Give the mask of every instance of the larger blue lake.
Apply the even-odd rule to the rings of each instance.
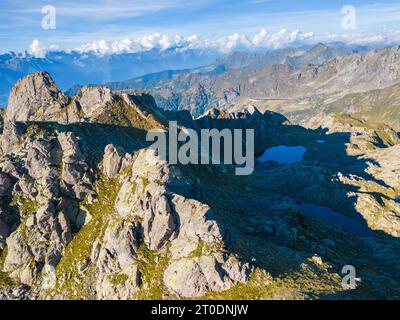
[[[291,164],[299,162],[303,160],[303,157],[307,150],[304,146],[296,146],[292,147],[286,146],[276,146],[278,147],[273,147],[266,150],[262,156],[257,159],[261,162],[273,161],[277,162],[281,164]]]

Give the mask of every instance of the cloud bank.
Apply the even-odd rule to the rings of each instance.
[[[341,34],[334,34],[327,36],[320,36],[316,35],[312,32],[305,33],[298,30],[292,31],[284,29],[276,33],[269,32],[262,28],[260,32],[252,36],[237,33],[221,38],[213,40],[201,38],[196,35],[184,36],[177,35],[173,36],[158,33],[134,39],[127,38],[122,40],[112,41],[100,40],[86,43],[77,48],[69,49],[65,51],[75,51],[82,54],[87,53],[91,53],[102,55],[145,52],[153,49],[157,49],[163,51],[170,49],[180,50],[199,49],[210,49],[217,50],[223,53],[228,53],[236,50],[245,49],[249,50],[256,49],[278,49],[293,45],[311,44],[318,42],[331,42],[338,41],[354,45],[388,45],[400,42],[400,30],[386,29],[382,32],[378,34],[355,33]],[[37,58],[44,58],[48,52],[60,50],[59,47],[54,45],[46,47],[36,38],[29,47],[28,52],[33,56]]]
[[[302,42],[312,38],[314,33],[304,33],[300,31],[289,31],[284,29],[276,33],[271,33],[263,28],[260,32],[252,37],[245,35],[236,33],[225,37],[214,40],[200,38],[196,35],[184,36],[177,35],[173,36],[158,33],[134,39],[126,39],[114,41],[110,41],[102,40],[86,43],[77,48],[69,49],[69,51],[76,51],[82,53],[93,53],[101,55],[114,54],[143,52],[155,49],[162,51],[173,48],[177,50],[200,49],[213,49],[225,53],[239,49],[255,49],[259,48],[276,49],[298,42]],[[47,52],[55,50],[56,46],[46,47],[35,38],[29,48],[28,52],[39,59],[45,57]]]

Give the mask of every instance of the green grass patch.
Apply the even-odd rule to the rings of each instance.
[[[138,248],[137,255],[137,261],[138,269],[141,273],[143,284],[140,291],[134,295],[134,299],[145,300],[159,300],[165,298],[166,293],[166,289],[164,285],[163,278],[164,273],[169,264],[170,259],[168,250],[162,254],[158,254],[154,251],[150,250],[144,243]]]
[[[250,277],[249,281],[246,283],[239,284],[225,291],[217,292],[211,292],[202,297],[202,299],[237,300],[283,300],[288,299],[292,300],[303,299],[317,299],[322,296],[340,293],[342,291],[340,277],[328,271],[325,266],[316,267],[310,264],[304,264],[301,271],[286,275],[280,278],[274,278],[262,269],[256,269]]]
[[[6,288],[13,287],[17,284],[16,283],[12,278],[11,279],[7,273],[3,272],[4,263],[7,255],[7,247],[5,247],[0,253],[0,289],[4,289]]]
[[[120,273],[119,274],[113,275],[111,278],[111,282],[113,286],[117,286],[125,284],[126,282],[129,278],[126,274]]]
[[[95,184],[98,196],[96,201],[90,204],[84,202],[85,207],[92,217],[88,224],[82,227],[67,246],[64,254],[60,262],[56,268],[57,277],[59,281],[53,293],[64,294],[70,299],[87,299],[92,298],[92,293],[86,277],[78,272],[78,267],[90,259],[94,242],[98,239],[102,239],[109,222],[115,213],[114,204],[119,188],[119,183],[117,179],[108,180],[101,177]],[[93,272],[94,272],[94,266],[89,266]],[[92,271],[87,271],[86,275],[90,273]]]
[[[143,177],[142,179],[143,185],[143,191],[145,190],[150,183],[148,178],[147,177]]]
[[[152,129],[161,128],[163,126],[155,119],[153,115],[147,114],[144,116],[132,107],[125,103],[124,99],[119,99],[121,100],[115,102],[113,106],[109,108],[95,119],[96,122],[127,127],[133,127],[138,129],[142,129],[147,131]]]

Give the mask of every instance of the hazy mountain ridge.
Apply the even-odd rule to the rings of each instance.
[[[31,73],[42,70],[51,73],[56,80],[62,90],[66,90],[74,85],[91,84],[98,84],[110,81],[118,81],[155,72],[171,69],[192,68],[210,64],[222,55],[216,51],[208,50],[189,50],[181,51],[174,48],[166,50],[162,51],[155,49],[146,52],[106,55],[101,55],[92,53],[66,52],[51,52],[47,53],[45,58],[39,58],[29,55],[10,53],[0,55],[0,95],[2,96],[0,102],[3,107],[6,102],[9,92],[16,81],[21,78]]]
[[[76,97],[66,97],[47,73],[39,72],[20,80],[13,89],[1,132],[0,175],[0,299],[152,299],[199,298],[246,299],[399,298],[400,205],[397,199],[400,190],[399,137],[390,127],[361,121],[350,116],[336,115],[325,124],[332,131],[307,129],[291,124],[284,116],[251,108],[237,114],[213,109],[195,121],[187,111],[171,112],[159,109],[150,95],[139,93],[133,95],[113,93],[105,87],[84,87]],[[273,145],[304,146],[307,150],[303,161],[289,165],[274,162],[256,163],[254,175],[246,177],[235,176],[232,166],[191,166],[171,165],[158,157],[145,141],[145,133],[152,128],[164,129],[169,120],[177,120],[179,125],[198,130],[202,128],[255,128],[257,155]],[[368,236],[361,236],[339,225],[312,218],[301,207],[302,202],[330,207],[369,230]],[[340,269],[350,263],[354,264],[362,281],[355,290],[343,290]],[[44,265],[55,266],[56,285],[48,290],[42,286]]]
[[[342,50],[330,48],[322,44],[318,44],[304,53],[287,58],[283,63],[271,64],[262,59],[249,59],[254,66],[245,65],[241,68],[226,68],[223,60],[219,65],[209,66],[210,70],[221,70],[216,74],[200,74],[197,70],[177,74],[167,79],[161,77],[151,82],[141,82],[140,78],[130,82],[108,84],[111,89],[131,89],[146,90],[154,96],[158,104],[167,109],[177,110],[188,109],[195,115],[199,115],[209,108],[213,107],[228,110],[239,110],[250,103],[262,108],[267,108],[286,114],[294,120],[304,122],[311,116],[329,113],[330,105],[336,101],[335,112],[353,112],[351,106],[344,105],[346,95],[364,93],[375,90],[385,89],[396,84],[400,81],[399,52],[399,46],[381,50],[375,50],[365,53],[354,53],[348,50]],[[374,120],[373,115],[383,122],[388,122],[396,128],[400,127],[398,120],[391,118],[390,114],[395,114],[398,110],[396,105],[380,106],[374,105],[374,111],[368,103],[354,109],[357,114]],[[236,54],[226,60],[237,58],[238,62],[231,62],[230,65],[243,65],[241,56]],[[281,99],[281,101],[268,102],[268,99]]]
[[[289,57],[295,57],[305,52],[309,47],[290,48],[274,50],[251,50],[235,53],[231,56],[214,48],[205,48],[173,47],[163,50],[154,48],[150,50],[131,53],[102,54],[93,52],[63,51],[48,51],[44,58],[38,58],[27,53],[19,54],[11,52],[0,55],[0,106],[5,106],[9,92],[17,80],[31,73],[42,70],[50,72],[64,92],[74,86],[79,86],[91,84],[102,84],[108,82],[120,81],[158,72],[175,72],[167,70],[181,70],[195,68],[212,64],[217,60],[222,58],[223,63],[218,63],[219,69],[215,68],[213,72],[218,73],[222,72],[224,68],[242,68],[246,66],[256,67],[261,65],[282,63]],[[346,54],[354,49],[363,52],[371,49],[366,47],[353,47],[338,43],[328,50],[342,54]],[[293,63],[299,64],[303,63],[293,59]]]

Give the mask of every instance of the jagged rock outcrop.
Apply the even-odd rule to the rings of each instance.
[[[71,240],[71,227],[68,218],[63,212],[58,210],[54,200],[48,200],[48,202],[41,205],[38,203],[36,208],[35,201],[25,199],[27,208],[20,212],[22,221],[18,227],[7,239],[6,243],[9,250],[5,260],[3,270],[10,273],[10,277],[18,279],[24,284],[33,285],[37,279],[36,279],[44,265],[56,266],[61,258],[64,246]]]
[[[10,288],[2,292],[0,292],[0,300],[25,300],[29,299],[30,295],[30,287],[26,285],[22,285],[15,288]]]
[[[11,121],[7,121],[4,126],[4,130],[2,135],[0,136],[2,137],[0,146],[1,148],[1,153],[5,155],[9,155],[14,153],[18,148],[19,141],[18,138],[18,134],[19,136],[17,125],[16,123]]]
[[[139,291],[141,282],[140,273],[135,262],[135,256],[139,246],[139,242],[141,238],[141,229],[140,225],[133,223],[124,221],[120,221],[114,226],[110,225],[107,229],[101,243],[97,242],[93,245],[92,260],[96,262],[96,266],[99,273],[96,284],[97,297],[100,299],[129,299],[133,297],[135,293]]]
[[[17,82],[10,94],[6,117],[6,121],[19,121],[50,120],[62,122],[60,121],[66,118],[61,114],[63,110],[67,105],[69,100],[58,88],[48,73],[40,71],[24,78]]]
[[[130,165],[132,164],[132,156],[126,153],[124,149],[120,147],[116,147],[112,145],[106,146],[103,161],[103,171],[106,176],[111,179],[115,177],[119,173]]]
[[[82,88],[77,97],[82,110],[87,117],[94,117],[99,115],[104,112],[111,103],[113,99],[111,92],[108,88],[104,87],[89,87],[87,86]]]
[[[77,272],[82,278],[91,270],[96,270],[97,276],[92,288],[94,297],[101,299],[130,299],[148,285],[142,275],[139,249],[142,245],[157,255],[168,257],[168,264],[174,265],[183,259],[190,259],[194,252],[201,257],[204,253],[197,247],[206,245],[207,249],[204,255],[218,256],[219,261],[209,260],[219,269],[231,258],[224,248],[224,235],[212,217],[211,209],[202,203],[171,192],[169,185],[184,189],[190,188],[190,183],[176,167],[171,167],[163,160],[157,157],[154,150],[143,150],[131,155],[125,152],[123,148],[112,144],[105,147],[101,161],[95,160],[91,154],[85,154],[81,138],[75,132],[43,129],[36,125],[14,125],[15,130],[9,133],[17,140],[22,142],[12,148],[15,159],[10,158],[2,164],[3,193],[15,198],[21,221],[10,235],[10,225],[4,224],[2,235],[10,251],[5,258],[3,269],[10,277],[30,286],[36,285],[43,267],[47,265],[55,267],[62,261],[68,245],[81,230],[96,222],[98,218],[89,207],[98,202],[95,185],[96,177],[95,171],[101,169],[106,180],[120,179],[121,183],[114,202],[117,215],[104,222],[106,226],[103,233],[90,246],[91,255],[77,264]],[[207,289],[193,288],[202,294],[218,288],[225,289],[248,279],[252,268],[238,260],[232,269],[246,269],[241,279],[227,273],[221,280],[226,285],[214,286],[207,285]],[[164,292],[184,297],[194,296],[166,280]],[[70,275],[60,274],[60,288],[68,283]],[[142,119],[147,119],[148,115],[144,113]],[[195,266],[191,272],[196,273]]]
[[[167,243],[171,262],[164,275],[164,281],[168,290],[183,297],[191,297],[200,296],[211,290],[223,290],[248,279],[252,269],[238,260],[232,260],[228,254],[224,254],[224,236],[216,222],[209,207],[197,201],[180,196],[169,191],[168,185],[188,184],[177,168],[168,166],[166,162],[157,157],[154,150],[146,150],[139,153],[132,167],[132,176],[124,181],[116,200],[116,210],[123,217],[133,216],[138,218],[142,221],[143,231],[143,241],[150,249],[160,252],[165,251]],[[204,256],[202,251],[196,253],[200,258],[202,267],[208,270],[214,268],[207,279],[203,277],[198,265],[190,258],[199,246],[208,248],[210,256]],[[194,282],[189,287],[187,281],[174,281],[175,274],[180,267],[185,268],[186,276]],[[220,275],[218,270],[224,270],[224,263],[230,264],[229,271],[225,271],[226,275]],[[233,275],[232,269],[243,270],[242,276]],[[211,258],[216,255],[219,260]]]
[[[183,297],[190,298],[200,297],[210,291],[222,291],[228,289],[238,283],[243,283],[247,281],[252,270],[248,265],[241,264],[233,257],[227,259],[221,254],[216,256],[203,256],[192,258],[185,258],[174,262],[165,270],[164,279],[166,285],[170,290]]]
[[[46,265],[56,266],[61,259],[65,246],[72,240],[72,226],[78,226],[75,209],[78,209],[77,199],[82,199],[91,192],[91,172],[79,147],[79,142],[72,133],[45,133],[33,125],[25,127],[21,132],[17,130],[14,132],[16,139],[23,142],[15,146],[13,152],[13,158],[8,158],[1,164],[2,196],[7,196],[13,199],[9,205],[16,209],[19,217],[19,222],[16,229],[14,224],[5,224],[3,219],[2,233],[8,236],[6,242],[9,250],[4,262],[3,271],[8,272],[11,277],[31,286],[36,282],[42,269]]]
[[[10,236],[7,240],[8,253],[4,263],[4,271],[9,272],[11,277],[17,278],[23,283],[32,286],[35,282],[38,275],[41,269],[44,265],[56,266],[62,256],[63,248],[71,238],[71,230],[67,218],[61,213],[57,213],[53,203],[49,204],[37,210],[37,212],[28,217],[26,221],[14,232]]]
[[[58,139],[62,151],[61,168],[62,187],[65,189],[67,194],[72,195],[78,200],[82,200],[87,195],[91,193],[94,174],[93,170],[87,163],[85,154],[81,150],[76,136],[72,133],[62,133],[58,135]]]

